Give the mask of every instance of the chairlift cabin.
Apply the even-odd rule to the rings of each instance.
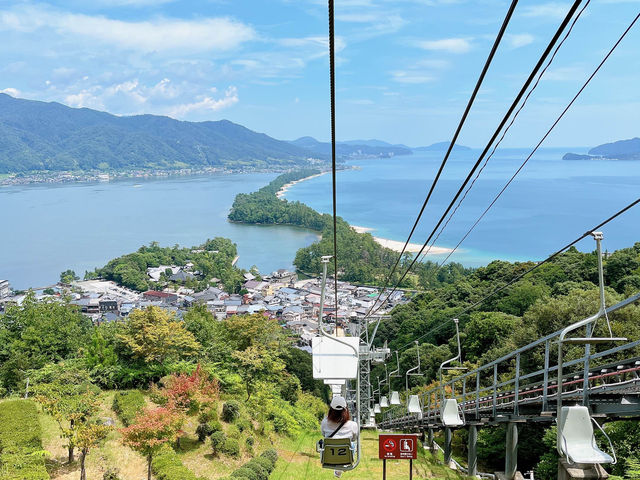
[[[600,305],[598,312],[592,316],[568,326],[560,333],[558,342],[557,397],[557,450],[560,455],[566,458],[569,463],[583,463],[587,464],[616,463],[615,452],[611,441],[600,425],[591,416],[588,407],[579,405],[569,406],[562,406],[563,394],[563,343],[585,344],[585,355],[589,355],[590,345],[607,342],[627,341],[627,338],[613,337],[606,309],[604,290],[604,280],[601,242],[604,235],[600,232],[592,232],[591,234],[596,242],[596,247],[598,262]],[[612,455],[607,454],[597,446],[593,428],[594,423],[603,434],[609,443]],[[604,317],[608,328],[609,337],[592,337],[597,322],[600,317]],[[565,338],[569,333],[582,327],[586,327],[586,336],[582,338]]]
[[[445,369],[449,369],[452,367],[444,367],[447,365],[455,361],[461,361],[461,348],[459,330],[459,320],[455,317],[453,320],[455,324],[458,352],[456,356],[445,361],[439,366],[439,373],[440,387],[442,390],[442,396],[440,410],[440,415],[443,425],[447,427],[457,427],[465,425],[464,414],[455,398],[445,398],[445,391],[442,380],[442,371]]]

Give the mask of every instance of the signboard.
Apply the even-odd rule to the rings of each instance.
[[[417,435],[405,434],[379,434],[379,459],[408,459],[412,460],[417,458],[417,451],[418,439]]]

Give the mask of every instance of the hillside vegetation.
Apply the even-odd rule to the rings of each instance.
[[[97,170],[147,168],[190,168],[217,167],[230,169],[253,168],[287,168],[306,165],[313,153],[284,141],[280,141],[228,121],[186,122],[162,116],[146,115],[122,117],[86,108],[71,108],[61,104],[18,99],[0,92],[0,173],[23,172],[50,170]]]

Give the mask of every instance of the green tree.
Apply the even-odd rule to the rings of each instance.
[[[143,310],[135,310],[129,314],[118,338],[134,358],[140,359],[148,364],[155,363],[161,364],[168,360],[193,357],[197,355],[201,347],[194,337],[192,333],[185,329],[184,324],[167,311],[158,307],[151,306]]]
[[[60,282],[65,284],[69,284],[73,282],[74,281],[79,280],[80,277],[76,275],[76,274],[73,270],[69,269],[65,271],[60,273]]]

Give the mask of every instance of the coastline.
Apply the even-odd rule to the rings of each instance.
[[[399,253],[404,246],[404,242],[373,236],[374,240],[380,245]],[[427,255],[438,255],[450,253],[452,249],[444,247],[433,246]],[[412,253],[416,253],[420,251],[423,245],[414,243],[409,243],[405,251]],[[357,233],[370,233],[376,230],[374,228],[350,225]]]
[[[282,186],[276,193],[276,197],[280,200],[284,196],[291,187],[301,182],[327,174],[330,171],[327,171],[316,174],[297,180],[288,183]]]

